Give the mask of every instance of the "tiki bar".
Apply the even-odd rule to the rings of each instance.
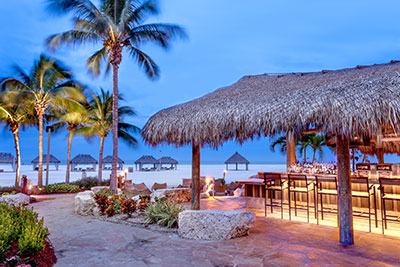
[[[165,109],[152,116],[142,130],[143,137],[149,145],[170,144],[176,146],[192,145],[192,209],[200,209],[200,151],[202,147],[211,147],[216,149],[229,139],[241,143],[249,139],[269,137],[281,134],[286,135],[287,171],[283,173],[260,172],[253,177],[235,181],[244,185],[247,209],[262,208],[265,216],[276,216],[283,219],[291,219],[304,213],[307,221],[313,220],[320,223],[333,214],[332,225],[339,228],[339,243],[346,245],[354,243],[354,228],[359,221],[357,217],[365,217],[368,222],[368,229],[378,229],[383,233],[397,223],[400,213],[400,170],[398,164],[388,164],[383,161],[384,153],[400,153],[400,63],[395,61],[386,64],[372,65],[339,70],[308,73],[268,74],[242,77],[238,82],[186,103]],[[329,137],[329,141],[335,149],[336,161],[312,165],[300,164],[296,159],[295,143],[305,133],[320,133]],[[352,164],[350,154],[352,149],[358,149],[364,153],[377,156],[378,163]]]

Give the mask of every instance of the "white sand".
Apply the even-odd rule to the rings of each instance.
[[[150,188],[155,182],[160,183],[167,183],[168,187],[180,185],[182,178],[191,178],[191,165],[178,165],[178,170],[143,172],[135,171],[132,173],[128,173],[128,179],[132,179],[134,183],[139,183],[143,182]],[[226,175],[226,182],[229,183],[236,180],[242,179],[246,179],[260,171],[285,171],[286,165],[249,165],[249,171],[242,170],[238,171],[229,170]],[[222,178],[225,165],[201,165],[201,176],[212,176],[216,178]],[[62,164],[57,172],[53,166],[50,166],[49,179],[49,183],[59,183],[65,181],[66,166]],[[14,183],[15,173],[10,171],[9,166],[0,166],[0,169],[5,169],[5,172],[0,173],[0,187],[5,186],[12,186]],[[28,179],[32,180],[33,184],[37,184],[37,172],[32,170],[32,165],[23,165],[21,168],[21,175],[27,175]],[[82,172],[71,172],[71,182],[82,178]],[[103,179],[108,179],[111,171],[103,171]],[[97,172],[87,172],[87,177],[97,177]],[[43,173],[43,184],[45,181],[45,170]],[[124,168],[133,167],[130,165],[125,165]]]

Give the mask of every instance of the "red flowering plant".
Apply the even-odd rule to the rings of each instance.
[[[111,202],[108,197],[108,196],[100,194],[96,194],[94,197],[96,203],[98,207],[100,212],[102,215],[106,214],[105,212],[110,205],[111,207]]]
[[[121,205],[121,212],[129,217],[133,216],[132,215],[136,210],[136,208],[137,204],[135,200],[127,198],[123,199],[122,198]]]
[[[151,204],[150,197],[151,196],[145,195],[141,196],[139,196],[139,200],[138,209],[142,212],[144,212],[149,205]]]

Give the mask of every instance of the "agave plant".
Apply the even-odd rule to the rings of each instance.
[[[140,45],[148,43],[156,44],[168,49],[170,41],[178,37],[186,37],[185,32],[179,25],[159,23],[142,24],[148,17],[159,12],[157,2],[153,0],[100,0],[97,6],[94,1],[86,0],[47,0],[49,10],[58,14],[72,14],[73,26],[72,30],[50,36],[47,40],[48,46],[53,49],[65,44],[98,44],[101,48],[88,58],[87,63],[90,72],[98,76],[103,65],[105,65],[107,74],[111,68],[113,73],[113,123],[112,127],[113,143],[113,153],[112,174],[110,188],[115,192],[117,187],[118,141],[118,97],[119,93],[118,82],[119,67],[122,60],[123,50],[143,68],[147,76],[153,79],[159,77],[159,69],[155,62],[146,53],[139,49]]]

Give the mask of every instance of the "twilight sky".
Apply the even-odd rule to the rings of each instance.
[[[185,27],[189,35],[189,40],[175,42],[170,50],[166,52],[159,48],[150,46],[141,47],[157,62],[161,69],[161,77],[157,82],[149,81],[128,56],[123,57],[120,74],[120,89],[126,100],[125,104],[133,107],[139,115],[130,121],[141,128],[150,116],[161,109],[199,97],[216,89],[233,83],[245,75],[265,73],[313,71],[351,67],[358,65],[381,63],[400,58],[400,2],[396,0],[346,0],[324,1],[318,0],[290,1],[254,0],[250,1],[234,0],[161,0],[161,15],[152,19],[161,22],[177,23]],[[11,75],[10,66],[16,63],[28,71],[41,52],[45,52],[44,39],[51,34],[70,29],[71,25],[68,17],[56,17],[46,12],[43,0],[19,0],[3,2],[0,19],[1,40],[0,45],[0,77]],[[269,139],[263,138],[247,142],[241,146],[233,142],[228,142],[217,151],[204,147],[201,160],[205,162],[222,162],[237,150],[253,162],[284,162],[285,157],[278,152],[272,153],[269,149]],[[87,75],[85,64],[87,58],[96,47],[71,47],[49,54],[62,60],[73,69],[78,79],[95,89],[101,87],[112,90],[111,76],[93,79]],[[191,161],[191,149],[187,147],[177,149],[167,146],[151,148],[141,142],[135,150],[121,143],[119,156],[130,164],[143,154],[161,155],[170,155],[185,163]],[[26,163],[37,156],[38,129],[29,129],[21,134],[22,161]],[[90,143],[77,136],[72,142],[72,156],[81,153],[89,153],[97,158],[99,146],[97,138]],[[52,139],[52,154],[64,161],[67,153],[66,132],[61,132]],[[0,152],[14,152],[12,137],[8,130],[0,131]],[[105,155],[111,154],[112,146],[109,138],[105,145]],[[328,150],[324,155],[326,160],[331,160],[333,156]],[[386,161],[398,161],[397,156],[387,156]]]

